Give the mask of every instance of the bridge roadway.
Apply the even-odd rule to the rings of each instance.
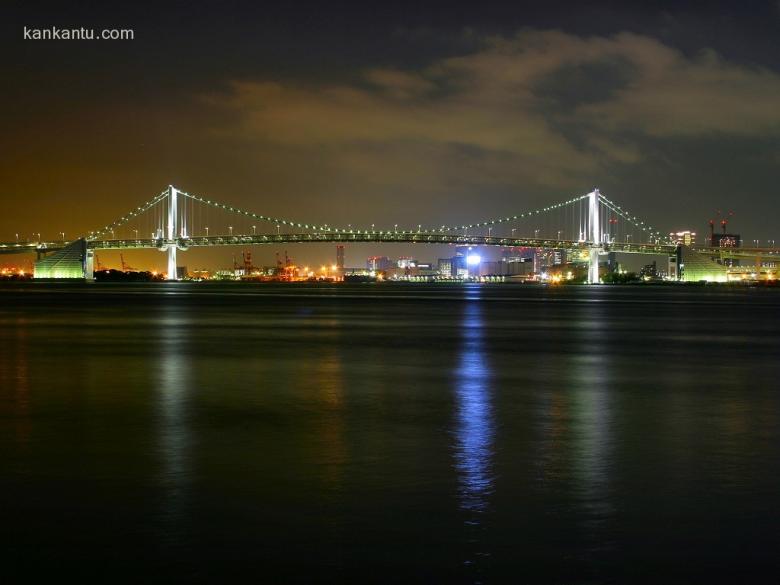
[[[238,246],[278,244],[335,243],[406,243],[436,245],[519,247],[558,249],[577,251],[588,251],[591,247],[590,242],[539,238],[511,238],[495,236],[473,235],[463,235],[448,233],[398,231],[400,232],[325,232],[290,234],[222,235],[174,239],[104,240],[87,242],[90,249],[132,249],[139,248],[164,250],[171,245],[175,245],[181,250],[199,247]],[[602,245],[604,251],[651,254],[673,254],[677,247],[666,244],[615,243]]]
[[[525,247],[568,250],[573,251],[587,251],[591,249],[591,242],[542,238],[521,238],[429,232],[398,231],[372,232],[325,232],[286,234],[257,234],[217,235],[177,238],[170,240],[166,238],[87,240],[88,249],[99,250],[156,249],[163,251],[173,244],[180,250],[205,247],[238,246],[304,243],[407,243],[441,245],[517,247]],[[692,250],[711,257],[732,258],[780,257],[780,248],[755,247],[745,248],[727,248],[700,246],[693,246]],[[604,253],[613,252],[655,255],[670,255],[675,253],[676,246],[672,244],[652,244],[613,241],[599,246]],[[43,241],[39,242],[0,242],[0,254],[34,253],[43,254],[55,252],[72,243],[71,241]]]

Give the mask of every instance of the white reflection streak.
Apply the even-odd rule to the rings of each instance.
[[[191,472],[191,439],[188,421],[187,403],[190,380],[190,364],[185,351],[186,345],[186,334],[183,320],[172,314],[162,317],[160,325],[160,352],[158,418],[160,426],[159,447],[163,462],[162,481],[165,491],[165,507],[162,514],[166,521],[166,529],[173,538],[182,518]]]
[[[484,350],[482,310],[478,300],[469,300],[466,305],[462,325],[464,339],[457,371],[456,390],[458,413],[455,458],[459,473],[461,506],[464,510],[482,513],[488,508],[488,498],[493,490],[492,458],[494,453],[494,442],[495,428],[490,392],[488,385],[489,377]]]
[[[587,350],[573,362],[578,388],[574,395],[574,427],[576,435],[576,448],[575,469],[583,505],[590,511],[592,519],[599,523],[613,510],[609,498],[610,476],[612,465],[612,432],[610,384],[609,374],[611,365],[606,358],[606,350],[603,346],[603,336],[608,335],[605,326],[606,316],[597,310],[585,323],[581,338],[583,345]]]

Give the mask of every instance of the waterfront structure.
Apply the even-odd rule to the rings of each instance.
[[[399,230],[396,226],[391,230],[340,228],[260,215],[193,195],[170,186],[158,195],[115,221],[73,242],[60,241],[46,242],[39,237],[37,242],[0,242],[0,253],[36,252],[40,256],[51,255],[38,261],[35,273],[36,278],[92,278],[95,250],[157,249],[167,254],[169,281],[177,278],[177,251],[203,247],[260,245],[298,243],[410,243],[432,245],[454,245],[458,247],[522,247],[543,250],[561,250],[588,263],[588,283],[599,283],[599,257],[610,252],[674,256],[679,246],[661,240],[659,232],[603,195],[597,190],[539,209],[465,225],[422,229]],[[723,233],[716,246],[691,247],[691,252],[701,254],[705,261],[733,262],[736,257],[774,259],[780,252],[779,248],[743,248],[737,235]],[[620,217],[635,229],[633,235],[625,234],[625,241],[617,241],[610,232],[610,223],[602,232],[600,218],[602,209]],[[573,213],[584,229],[567,237],[564,229],[540,233],[539,218],[544,216],[563,225]],[[226,220],[223,227],[201,226],[193,221],[206,215],[193,210],[197,207],[222,210]],[[457,254],[453,257],[451,269],[453,276],[468,276],[468,255]],[[259,234],[252,224],[251,233],[233,228],[238,219],[254,223],[262,222],[276,229]],[[136,226],[142,221],[152,222],[164,217],[151,231],[151,237],[141,237]],[[135,233],[132,237],[114,235],[116,231],[125,228]],[[732,238],[731,244],[726,244],[726,237]]]

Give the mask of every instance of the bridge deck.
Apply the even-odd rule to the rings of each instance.
[[[176,245],[181,249],[204,247],[304,243],[406,243],[438,245],[524,247],[588,251],[591,247],[591,242],[537,238],[514,238],[474,235],[464,235],[421,232],[357,232],[339,233],[264,234],[252,235],[219,235],[204,237],[178,238],[174,240],[159,239],[105,240],[90,241],[88,245],[93,249],[164,249],[170,245]],[[602,244],[602,250],[629,253],[658,254],[673,254],[676,246],[665,244],[622,243]]]
[[[183,250],[190,248],[302,243],[408,243],[438,245],[524,247],[585,251],[591,248],[591,242],[540,238],[510,238],[494,236],[448,234],[425,232],[320,232],[316,233],[236,235],[219,235],[178,238],[174,240],[162,239],[105,239],[88,241],[88,249],[157,249],[164,250],[170,245],[175,245]],[[612,242],[600,245],[603,252],[611,252],[664,255],[675,253],[676,245],[623,242]],[[693,246],[693,250],[705,255],[729,258],[768,256],[780,256],[780,248],[732,248]],[[0,242],[0,254],[10,254],[59,251],[72,242],[45,242]]]

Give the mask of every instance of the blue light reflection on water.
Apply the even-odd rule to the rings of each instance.
[[[467,546],[463,563],[472,566],[478,573],[490,554],[487,550],[485,539],[487,529],[483,517],[490,512],[490,498],[494,491],[495,476],[494,467],[496,429],[493,406],[490,370],[484,345],[485,325],[483,319],[482,306],[472,291],[464,305],[461,324],[462,340],[455,380],[456,411],[454,456],[456,469],[458,474],[459,504],[465,515],[465,538]]]

